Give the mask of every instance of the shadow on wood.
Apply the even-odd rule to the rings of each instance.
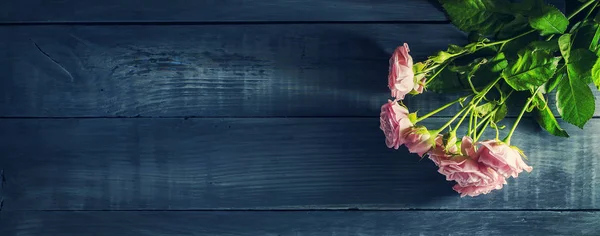
[[[388,61],[392,53],[386,50],[384,45],[367,35],[361,34],[354,31],[332,28],[316,33],[319,35],[307,35],[304,37],[313,38],[318,38],[327,44],[319,44],[321,57],[316,58],[313,65],[305,65],[308,67],[300,67],[298,73],[303,74],[306,72],[317,71],[322,75],[310,76],[284,75],[284,78],[293,78],[313,80],[314,81],[298,81],[297,84],[314,84],[316,90],[322,90],[334,92],[338,96],[342,98],[350,96],[369,97],[380,97],[384,98],[390,92],[387,86],[388,66]],[[361,107],[357,105],[354,109],[365,111],[369,109],[369,113],[379,114],[379,106]],[[397,44],[400,45],[403,43],[401,36],[397,40]],[[285,67],[292,67],[297,66],[294,64],[290,64]],[[320,109],[320,107],[315,107],[315,109]],[[275,61],[280,59],[273,58]]]
[[[5,49],[0,60],[0,89],[0,116],[72,117],[87,116],[245,116],[377,116],[379,108],[389,95],[387,87],[388,59],[393,50],[404,42],[409,43],[416,61],[434,52],[446,48],[448,42],[462,43],[466,36],[449,25],[439,24],[366,24],[272,25],[245,25],[125,26],[36,26],[0,28],[0,33],[7,36],[0,39],[0,43]],[[414,106],[428,109],[437,104],[434,100],[423,99]]]
[[[376,118],[366,124],[364,119],[343,120],[337,122],[331,119],[125,119],[42,120],[1,120],[0,127],[3,131],[0,147],[6,154],[1,159],[8,181],[5,190],[5,207],[10,210],[103,210],[168,209],[329,209],[405,207],[416,208],[441,204],[430,204],[434,199],[459,200],[459,195],[451,190],[452,185],[436,172],[435,166],[427,159],[419,161],[417,156],[408,154],[404,149],[398,151],[387,149]]]

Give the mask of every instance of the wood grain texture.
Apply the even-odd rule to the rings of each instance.
[[[485,211],[463,212],[426,212],[418,211],[384,212],[342,211],[336,212],[170,212],[123,212],[1,212],[0,233],[6,236],[36,236],[40,235],[55,236],[73,236],[88,235],[92,236],[169,235],[194,235],[263,236],[346,235],[374,235],[387,236],[410,235],[467,235],[471,236],[484,235],[597,235],[600,231],[600,212],[530,212],[526,211],[508,212]]]
[[[446,21],[446,17],[436,0],[404,0],[400,1],[390,0],[308,0],[301,1],[293,0],[276,0],[272,1],[252,0],[201,0],[197,1],[175,0],[168,1],[152,0],[145,0],[141,5],[139,1],[131,0],[90,0],[86,1],[70,0],[49,3],[43,0],[34,0],[10,1],[0,1],[0,22],[20,23],[37,22],[174,22],[243,22],[284,21]],[[563,0],[550,0],[549,2],[561,7],[565,4]]]
[[[70,117],[193,116],[378,116],[380,107],[389,97],[387,85],[388,60],[392,50],[403,42],[409,42],[414,59],[422,59],[438,50],[444,49],[448,43],[465,43],[465,35],[450,25],[331,24],[317,25],[222,25],[200,26],[37,26],[0,28],[0,77],[0,117]],[[455,95],[427,94],[407,99],[406,103],[411,109],[426,112],[454,99]],[[450,115],[457,110],[449,110],[439,115]],[[600,102],[596,111],[600,115]]]
[[[465,42],[465,35],[449,25],[411,25],[367,24],[349,25],[343,24],[301,25],[220,25],[198,26],[36,26],[0,28],[0,78],[0,116],[70,117],[75,116],[315,116],[371,115],[377,114],[380,106],[389,96],[387,85],[388,59],[394,48],[405,41],[411,43],[414,57],[423,58],[437,50],[445,49],[448,43]],[[415,106],[427,107],[427,103],[419,103]]]
[[[5,210],[103,210],[276,209],[591,209],[600,209],[600,172],[599,119],[592,120],[584,130],[566,126],[573,137],[568,140],[547,135],[526,119],[513,138],[513,143],[525,151],[534,170],[513,179],[500,191],[476,198],[460,198],[451,188],[452,184],[439,174],[431,161],[408,154],[404,148],[398,151],[386,149],[378,118],[337,118],[151,119],[0,119],[0,149],[4,155],[0,159],[0,168],[4,169],[7,182],[4,189]],[[439,127],[446,119],[436,118],[425,124],[431,128]]]
[[[393,0],[307,0],[303,1],[289,0],[264,1],[258,0],[203,0],[197,1],[173,0],[168,2],[157,0],[136,1],[132,0],[121,1],[117,0],[95,0],[87,1],[67,0],[49,3],[43,0],[28,0],[24,1],[0,1],[0,22],[169,22],[175,21],[192,22],[216,22],[281,21],[445,21],[446,17],[438,5],[437,1],[425,0],[404,0],[400,3]]]

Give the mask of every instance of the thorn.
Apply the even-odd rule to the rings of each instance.
[[[41,48],[36,42],[31,39],[30,39],[35,46],[38,50],[39,51],[48,58],[54,63],[60,67],[64,72],[68,74],[71,80],[71,82],[74,82],[74,78],[70,72],[64,67],[50,56],[48,53],[44,52]]]

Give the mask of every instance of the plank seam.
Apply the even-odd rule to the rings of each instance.
[[[205,22],[185,21],[110,21],[86,22],[88,21],[76,22],[63,21],[45,22],[38,21],[26,22],[0,22],[0,26],[40,26],[51,25],[68,26],[72,25],[95,26],[113,26],[117,25],[130,26],[135,26],[139,25],[141,26],[152,25],[159,26],[163,25],[166,26],[189,25],[282,25],[305,24],[311,25],[312,24],[450,24],[450,20],[438,21],[420,21],[415,20],[411,21],[209,21]]]
[[[379,118],[379,116],[82,116],[60,117],[36,117],[14,116],[0,117],[0,120],[6,119],[7,120],[14,120],[18,119],[29,120],[27,119],[36,120],[40,119],[54,120],[77,119],[182,119],[186,120],[191,119],[225,119],[232,118],[255,119],[281,118],[300,119],[329,119],[352,118],[364,119]],[[433,116],[430,118],[440,118],[445,119],[451,118],[454,116]],[[506,116],[506,118],[517,118],[517,116],[511,116]],[[593,116],[592,119],[599,119],[600,115],[598,116]],[[559,116],[555,116],[555,118],[562,118]]]
[[[403,208],[395,209],[374,209],[368,208],[364,209],[356,208],[334,209],[321,208],[309,209],[255,209],[249,208],[247,209],[139,209],[117,210],[8,210],[13,212],[17,211],[18,212],[317,212],[321,211],[326,212],[332,211],[337,212],[349,212],[353,211],[372,212],[452,212],[600,212],[600,209],[528,209],[524,208],[514,209],[473,209],[469,208],[465,209],[425,209],[411,208],[401,209]]]

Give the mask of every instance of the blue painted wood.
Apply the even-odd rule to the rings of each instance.
[[[444,14],[436,0],[404,0],[400,1],[392,0],[306,0],[302,1],[292,0],[274,0],[270,1],[254,0],[199,0],[195,1],[181,0],[162,1],[158,0],[145,0],[141,5],[139,1],[131,0],[90,0],[86,1],[66,0],[50,2],[42,0],[0,1],[0,22],[20,23],[75,22],[203,22],[242,22],[287,21],[443,21],[447,20]],[[547,1],[561,7],[565,2],[561,0],[551,0]]]
[[[1,212],[0,234],[10,236],[16,235],[23,236],[78,236],[82,235],[103,236],[158,235],[162,236],[181,235],[275,236],[366,235],[394,236],[401,235],[460,235],[477,236],[500,235],[546,235],[550,236],[569,235],[583,235],[596,236],[600,230],[600,212],[541,212],[519,211],[512,212],[496,211],[445,211],[441,212],[431,211],[399,211],[371,212],[367,211],[339,212],[129,212]]]
[[[446,49],[448,43],[466,42],[466,36],[449,25],[335,24],[301,25],[221,25],[199,26],[36,26],[0,27],[0,78],[0,116],[5,117],[158,116],[375,116],[390,94],[387,85],[388,60],[393,49],[404,42],[409,42],[415,58],[424,58],[438,50]],[[432,107],[431,101],[416,100],[412,105],[424,109]]]
[[[572,137],[568,140],[548,135],[525,119],[511,142],[523,149],[534,169],[532,173],[523,173],[516,179],[510,179],[503,190],[475,198],[461,198],[451,189],[452,184],[439,174],[431,161],[408,154],[404,148],[398,151],[386,149],[378,118],[319,118],[159,119],[0,119],[0,149],[4,153],[0,163],[8,182],[4,190],[5,210],[121,210],[258,209],[488,209],[600,209],[600,135],[600,119],[591,120],[585,130],[563,124]],[[424,124],[433,129],[442,125],[447,119],[435,118]],[[492,138],[495,133],[489,129],[487,137]]]
[[[0,113],[0,117],[105,117],[240,116],[378,116],[380,107],[390,97],[387,85],[388,59],[393,49],[404,42],[408,42],[416,60],[421,60],[452,43],[461,44],[466,42],[466,36],[450,25],[331,24],[301,25],[230,25],[184,26],[24,26],[0,28],[0,48]],[[408,97],[406,103],[412,110],[429,111],[459,96],[426,93],[413,99]],[[450,109],[438,115],[453,115],[458,109]],[[600,116],[600,102],[595,113]]]
[[[40,0],[0,1],[0,90],[0,177],[7,179],[1,190],[0,235],[354,235],[455,234],[462,235],[596,235],[600,232],[598,142],[599,119],[593,119],[584,131],[566,126],[573,137],[569,141],[549,136],[530,123],[519,129],[513,142],[526,151],[535,170],[512,181],[502,190],[477,198],[459,199],[431,163],[401,151],[386,150],[376,118],[343,118],[347,116],[375,116],[386,95],[385,78],[389,53],[397,45],[407,40],[418,59],[451,43],[464,43],[465,36],[449,25],[438,24],[447,20],[431,1],[420,0],[394,1],[288,1],[148,1],[143,2],[106,0],[44,2]],[[339,118],[157,119],[176,116],[334,116]],[[408,102],[412,109],[430,110],[449,97],[429,95]],[[147,116],[154,119],[86,119],[81,117]],[[351,22],[356,24],[290,24],[280,21]],[[389,24],[381,21],[411,21],[422,24]],[[31,26],[27,24],[57,23],[61,26]],[[433,118],[429,125],[441,125],[441,118]],[[42,117],[80,117],[64,119],[46,119]]]
[[[393,0],[355,0],[351,1],[343,0],[276,0],[272,1],[252,0],[229,0],[225,1],[205,0],[194,1],[182,0],[161,1],[155,0],[136,1],[132,0],[95,0],[87,1],[67,0],[51,2],[40,0],[28,0],[24,1],[0,1],[0,22],[149,22],[171,22],[175,21],[194,22],[212,22],[219,21],[223,22],[276,21],[442,21],[446,20],[444,13],[437,6],[437,2],[428,0],[404,0],[400,3]]]

